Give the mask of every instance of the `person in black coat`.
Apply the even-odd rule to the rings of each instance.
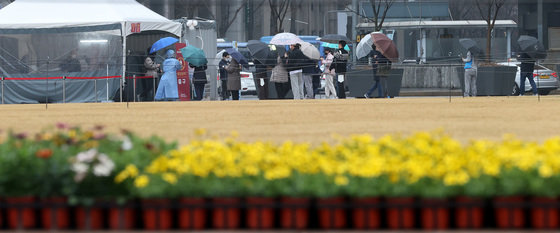
[[[519,55],[519,61],[521,61],[520,68],[520,83],[519,88],[520,92],[520,96],[523,96],[525,93],[525,79],[527,78],[529,81],[532,88],[533,95],[537,95],[538,92],[536,84],[533,77],[534,68],[535,60],[525,52],[524,52]]]
[[[345,88],[345,83],[347,68],[347,64],[349,55],[347,51],[343,49],[346,45],[346,41],[339,41],[338,45],[339,49],[335,52],[333,62],[334,66],[331,65],[331,69],[334,69],[336,74],[337,86],[337,94],[338,98],[343,99],[347,98],[346,97]]]
[[[221,83],[221,94],[222,100],[226,100],[229,99],[229,93],[227,90],[227,76],[228,78],[227,70],[225,69],[229,64],[230,55],[226,52],[222,53],[222,58],[219,63],[219,71]]]
[[[257,59],[254,59],[253,61],[255,65],[256,70],[253,76],[256,89],[259,100],[269,99],[268,98],[268,89],[269,79],[267,73],[267,66]],[[262,83],[264,85],[261,85],[261,81]]]
[[[204,93],[204,89],[205,85],[207,82],[206,74],[205,70],[207,69],[207,65],[197,66],[193,66],[189,64],[190,68],[194,68],[193,78],[193,82],[195,91],[195,96],[192,100],[198,100],[198,101],[202,100]]]

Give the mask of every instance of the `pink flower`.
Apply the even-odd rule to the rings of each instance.
[[[60,123],[56,123],[56,127],[59,129],[67,129],[71,127],[68,125],[69,124],[58,122]]]

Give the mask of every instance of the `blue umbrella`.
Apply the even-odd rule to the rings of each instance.
[[[228,52],[232,58],[236,60],[239,64],[246,66],[248,65],[248,60],[239,52],[235,49],[233,48],[229,48],[225,51]]]
[[[179,40],[175,38],[171,37],[166,37],[161,39],[160,39],[153,44],[150,50],[150,54],[162,49],[173,44],[178,42]]]
[[[322,45],[323,47],[328,48],[338,49],[338,45],[337,43],[333,43],[323,42]],[[344,48],[345,50],[349,51],[350,49],[348,45],[347,44]]]
[[[208,62],[203,50],[199,48],[197,48],[191,45],[188,45],[180,50],[183,56],[184,60],[190,63],[190,65],[195,66],[199,66],[206,65]]]

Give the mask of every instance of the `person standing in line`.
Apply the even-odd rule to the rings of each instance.
[[[206,64],[201,66],[193,66],[189,64],[190,68],[194,68],[193,77],[193,82],[195,90],[195,97],[193,100],[201,101],[203,99],[204,93],[204,89],[207,82],[207,79],[205,70],[207,69],[207,65]]]
[[[228,75],[226,68],[229,64],[231,58],[229,54],[230,53],[224,52],[223,51],[222,58],[219,63],[219,72],[221,84],[221,94],[222,100],[226,100],[229,99],[229,93],[227,89],[227,85]]]
[[[145,76],[152,77],[152,79],[142,79],[141,83],[145,88],[144,92],[140,95],[143,99],[147,99],[152,97],[153,95],[154,84],[158,77],[158,71],[160,67],[160,64],[155,63],[154,59],[154,55],[149,53],[150,49],[148,46],[147,55],[144,62],[144,66],[146,70]]]
[[[163,63],[163,74],[157,89],[155,100],[162,101],[174,101],[178,100],[179,96],[178,95],[177,76],[176,72],[182,68],[180,61],[175,58],[175,52],[171,49],[166,52],[166,59]]]
[[[533,95],[537,95],[538,91],[536,84],[533,77],[535,60],[531,57],[525,52],[524,52],[519,55],[519,60],[521,61],[520,68],[520,83],[519,88],[520,92],[519,96],[523,96],[525,93],[525,79],[528,79],[530,84],[532,88]]]
[[[477,95],[477,88],[476,84],[477,74],[477,62],[474,56],[470,51],[467,52],[467,57],[462,59],[465,64],[464,68],[465,70],[464,80],[465,84],[464,83],[465,88],[464,97],[468,97],[470,96],[472,97]]]
[[[231,95],[233,100],[239,100],[239,91],[241,88],[240,73],[242,69],[241,65],[234,59],[232,59],[230,63],[225,68],[228,74],[227,86],[227,90],[229,91]]]
[[[323,71],[323,75],[325,79],[325,94],[326,98],[330,99],[334,99],[337,98],[336,91],[335,87],[334,86],[333,78],[335,74],[329,67],[330,67],[333,61],[334,57],[331,52],[330,49],[325,49],[325,57],[321,60],[324,67]]]
[[[315,61],[311,59],[306,58],[302,63],[302,77],[305,90],[305,98],[308,99],[314,99],[313,76],[312,75],[316,73],[317,65]]]
[[[303,83],[302,72],[303,74],[302,65],[303,60],[304,62],[308,58],[304,56],[300,49],[301,45],[299,44],[290,45],[290,50],[287,56],[287,66],[290,76],[292,92],[293,92],[294,99],[303,99],[304,97]]]
[[[372,71],[374,80],[374,84],[373,85],[367,92],[364,96],[366,98],[371,98],[371,96],[377,88],[378,92],[377,98],[381,98],[383,96],[380,77],[377,75],[378,63],[378,59],[381,54],[380,52],[376,50],[376,46],[372,44],[372,50],[369,55],[371,58]]]
[[[288,73],[284,65],[286,61],[281,56],[277,56],[277,61],[276,65],[272,70],[271,79],[270,77],[270,82],[274,83],[275,89],[277,93],[278,99],[285,99],[287,94],[289,91],[290,87]]]
[[[334,70],[337,76],[337,87],[338,93],[337,91],[338,98],[343,99],[347,98],[346,97],[345,88],[345,81],[347,69],[347,63],[349,56],[348,52],[343,48],[347,45],[345,41],[339,41],[338,46],[338,50],[335,52],[334,57],[333,64],[334,62],[334,68],[331,64],[331,69],[335,69]]]
[[[257,93],[259,100],[263,100],[268,99],[268,89],[269,81],[267,75],[267,66],[257,59],[253,60],[256,69],[254,75],[254,81],[257,92]]]

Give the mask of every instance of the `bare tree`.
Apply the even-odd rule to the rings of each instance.
[[[475,0],[478,9],[481,16],[487,23],[486,47],[486,61],[490,61],[491,55],[491,46],[492,32],[494,28],[496,20],[498,17],[499,12],[506,2],[506,0]]]
[[[222,14],[218,17],[222,20],[219,20],[218,25],[218,37],[224,37],[226,33],[237,18],[241,10],[245,8],[249,1],[250,0],[243,0],[237,8],[234,8],[233,5],[239,1],[225,0],[220,2],[223,8]]]
[[[369,0],[369,2],[372,8],[373,12],[373,16],[367,16],[363,10],[359,11],[346,7],[346,10],[352,11],[353,12],[364,18],[369,22],[373,22],[375,31],[380,31],[382,28],[388,11],[393,4],[394,4],[395,0]]]
[[[271,12],[272,24],[273,26],[274,24],[274,34],[279,33],[284,31],[283,24],[283,22],[290,7],[291,0],[268,0]]]

